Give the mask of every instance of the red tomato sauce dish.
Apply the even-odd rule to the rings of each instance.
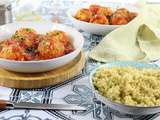
[[[8,59],[10,60],[23,61],[42,60],[44,60],[56,58],[70,53],[75,50],[74,49],[74,48],[69,37],[65,32],[58,30],[51,31],[45,34],[38,34],[34,29],[30,28],[19,28],[12,37],[8,39],[1,42],[0,45],[0,58]]]
[[[135,18],[138,14],[136,12],[132,12],[125,8],[119,8],[114,11],[114,10],[111,9],[113,8],[101,6],[99,5],[93,4],[88,7],[90,8],[82,8],[77,11],[75,16],[74,17],[79,20],[82,21],[92,23],[98,24],[111,25],[123,25],[128,23]]]

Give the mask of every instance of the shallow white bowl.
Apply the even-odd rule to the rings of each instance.
[[[106,25],[98,24],[90,23],[82,21],[79,20],[74,17],[77,11],[82,8],[88,8],[89,5],[84,5],[86,6],[75,8],[70,9],[67,11],[67,15],[69,19],[70,19],[72,23],[77,29],[85,31],[92,34],[103,35],[107,34],[108,33],[121,26],[123,25]],[[119,3],[120,4],[116,3],[118,4],[106,2],[103,4],[104,3],[99,4],[101,3],[96,3],[99,5],[111,7],[114,10],[121,7],[127,8],[129,10],[133,12],[134,10],[134,12],[138,12],[138,9],[135,7],[129,4],[130,5],[126,4],[122,5]]]
[[[72,60],[79,54],[82,49],[84,41],[84,39],[82,35],[76,29],[60,24],[49,22],[14,22],[16,23],[7,24],[5,25],[0,27],[0,41],[5,40],[3,39],[10,38],[12,34],[13,35],[16,30],[23,27],[27,27],[35,29],[38,33],[43,34],[52,30],[61,30],[67,33],[71,39],[73,45],[75,49],[74,51],[68,54],[61,57],[56,58],[52,59],[35,61],[17,61],[4,59],[0,58],[0,67],[11,71],[27,73],[32,73],[43,72],[51,70],[59,67],[64,65],[68,63]]]
[[[129,67],[127,66],[139,68],[144,68],[148,69],[149,68],[156,69],[160,69],[160,67],[154,64],[150,64],[141,62],[127,61],[117,61],[109,63],[102,65],[101,65],[93,70],[90,74],[89,80],[90,78],[90,84],[92,88],[93,92],[98,99],[108,106],[114,110],[119,111],[121,113],[123,113],[133,115],[145,115],[159,113],[160,111],[160,106],[142,107],[144,106],[132,106],[119,103],[114,102],[107,98],[102,95],[101,94],[98,90],[94,87],[93,80],[94,75],[98,69],[103,68],[121,67]]]

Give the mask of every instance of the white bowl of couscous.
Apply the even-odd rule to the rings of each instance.
[[[105,104],[113,109],[121,112],[124,113],[136,115],[141,115],[152,114],[160,112],[160,87],[159,89],[160,83],[160,70],[158,66],[145,63],[135,62],[117,61],[119,62],[114,62],[110,63],[100,66],[92,71],[90,75],[90,82],[93,90],[97,98],[103,102]]]

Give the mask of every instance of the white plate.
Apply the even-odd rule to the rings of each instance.
[[[15,23],[7,24],[5,25],[0,27],[0,41],[5,40],[3,39],[10,38],[12,34],[13,35],[16,30],[23,27],[27,27],[35,29],[38,33],[42,34],[48,32],[52,30],[61,30],[67,33],[71,39],[72,42],[75,49],[74,51],[68,54],[61,57],[56,58],[47,60],[31,61],[17,61],[4,59],[0,58],[0,67],[9,70],[19,72],[28,73],[32,73],[48,71],[53,69],[57,68],[66,64],[72,60],[79,54],[82,49],[84,41],[84,39],[82,35],[76,29],[60,24],[58,24],[50,22],[17,22]]]
[[[74,18],[75,15],[78,10],[82,8],[88,8],[89,6],[88,4],[82,7],[74,8],[73,8],[67,11],[67,15],[73,24],[77,29],[85,31],[92,34],[103,35],[104,35],[109,32],[110,32],[119,27],[123,25],[106,25],[98,24],[90,23],[78,20],[79,19]],[[106,2],[104,3],[96,3],[99,5],[111,7],[114,10],[118,8],[119,8],[123,7],[128,9],[130,11],[134,12],[138,12],[138,9],[135,7],[129,4],[123,4],[123,5],[119,3],[115,4],[115,3]],[[90,4],[92,4],[91,2]],[[93,4],[95,4],[94,2]]]

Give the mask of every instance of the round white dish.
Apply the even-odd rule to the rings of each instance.
[[[3,39],[10,38],[12,34],[13,35],[16,30],[23,27],[26,27],[35,29],[38,33],[43,34],[52,30],[61,30],[67,33],[71,39],[71,41],[75,49],[74,51],[68,54],[61,57],[56,58],[52,59],[35,61],[17,61],[5,59],[0,58],[0,67],[4,69],[6,69],[12,71],[26,73],[33,73],[49,71],[53,69],[55,69],[68,63],[72,60],[79,54],[82,49],[84,41],[84,39],[81,33],[79,33],[76,29],[60,24],[49,22],[44,22],[40,21],[38,22],[17,22],[4,25],[0,27],[0,41],[5,40]]]
[[[95,73],[98,69],[106,67],[107,68],[118,67],[116,66],[121,67],[125,67],[129,66],[139,68],[148,68],[159,69],[159,67],[158,66],[154,64],[150,64],[138,62],[130,61],[115,61],[117,62],[113,62],[106,64],[102,65],[94,69],[90,74],[90,82],[92,89],[95,94],[96,97],[105,104],[111,108],[122,113],[124,113],[134,115],[143,115],[159,113],[160,111],[160,106],[143,107],[139,106],[132,106],[119,103],[114,102],[105,97],[100,94],[98,90],[96,90],[93,84],[92,79]]]
[[[70,20],[74,26],[75,27],[80,30],[82,30],[89,33],[94,34],[100,35],[104,35],[123,25],[106,25],[98,24],[90,23],[82,21],[79,20],[74,17],[77,11],[82,8],[88,8],[89,6],[88,4],[82,7],[79,7],[70,9],[67,11],[67,15]],[[118,4],[106,2],[104,4],[102,3],[97,3],[98,5],[107,6],[113,8],[114,11],[116,8],[120,8],[122,7],[126,8],[131,11],[134,12],[138,12],[137,8],[129,4],[125,4],[123,5],[119,3],[120,4],[116,3]],[[92,4],[91,2],[90,5]]]

